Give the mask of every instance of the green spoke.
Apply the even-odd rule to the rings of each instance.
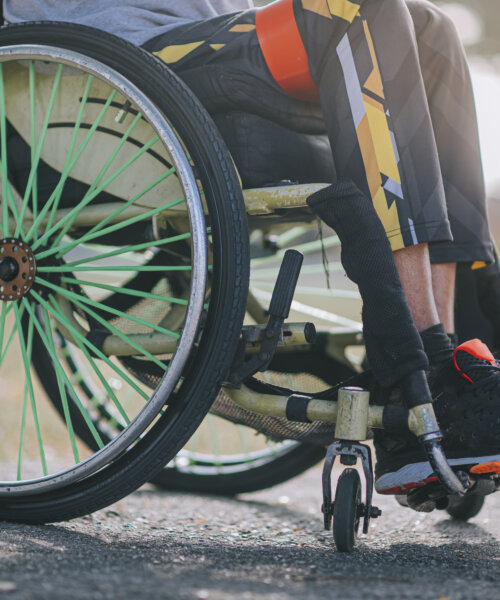
[[[65,171],[62,172],[58,183],[56,187],[40,212],[37,218],[32,225],[26,236],[27,242],[41,223],[51,207],[53,202],[59,202],[62,189],[67,178],[84,151],[112,102],[116,94],[116,90],[112,90],[107,100],[99,114],[89,130],[82,143],[68,165]],[[47,229],[42,236],[33,245],[34,248],[41,243],[45,242],[47,238]]]
[[[80,302],[92,306],[98,310],[103,310],[119,317],[124,318],[141,325],[145,326],[175,339],[180,339],[180,334],[169,330],[162,327],[146,321],[138,317],[133,316],[108,306],[100,302],[85,297],[45,280],[39,279],[39,283],[66,297],[71,301]]]
[[[9,203],[17,223],[18,221],[18,214],[17,209],[8,178],[7,140],[6,121],[5,92],[3,72],[3,64],[0,63],[0,149],[1,155],[0,170],[2,178],[3,221],[4,237],[9,236],[8,207]]]
[[[9,236],[8,211],[7,197],[8,193],[8,181],[7,158],[6,130],[4,85],[3,68],[3,64],[0,64],[0,109],[1,113],[0,118],[0,146],[1,156],[2,189],[3,211],[3,219],[4,237]]]
[[[23,397],[21,417],[21,421],[19,443],[18,453],[17,468],[17,479],[19,482],[22,478],[22,465],[24,453],[24,443],[25,439],[26,419],[27,409],[28,395],[28,391],[29,377],[26,377],[23,388]]]
[[[74,403],[75,403],[86,423],[99,448],[103,448],[104,444],[92,421],[85,408],[82,404],[68,376],[55,355],[55,360],[53,359],[54,368],[58,369],[66,384],[71,394]],[[49,342],[43,328],[36,317],[32,308],[24,297],[25,307],[30,314],[37,330],[47,350],[49,349]],[[36,298],[37,294],[33,291],[33,295],[42,306],[46,305],[45,301],[40,302],[40,298]]]
[[[86,86],[80,102],[80,106],[73,130],[72,136],[60,180],[57,187],[58,191],[56,192],[57,196],[52,205],[52,210],[45,229],[49,229],[52,225],[59,205],[65,183],[70,172],[69,165],[73,155],[81,123],[94,77],[90,74],[87,78]]]
[[[31,312],[29,303],[26,299],[22,299],[31,317],[28,327],[27,344],[24,338],[22,323],[17,302],[14,306],[14,311],[21,351],[25,374],[26,381],[28,385],[28,390],[33,418],[35,426],[42,468],[43,474],[47,477],[48,471],[44,449],[35,397],[32,380],[30,372],[30,367],[32,351],[33,331],[33,319],[34,315]]]
[[[107,224],[118,216],[135,203],[152,189],[176,172],[176,168],[172,167],[147,186],[136,195],[106,217],[99,223],[97,224],[79,239],[77,243],[73,242],[70,249],[76,245],[87,241],[88,237],[101,231]],[[168,203],[163,206],[163,210],[167,210],[185,202],[184,197]],[[55,249],[59,251],[66,246],[63,246]]]
[[[50,266],[37,268],[37,273],[50,272],[48,273],[62,272],[60,273],[69,272],[108,271],[117,272],[115,271],[132,272],[159,272],[192,271],[192,266],[167,266],[155,265],[119,266],[109,265],[111,266],[91,267],[74,267],[60,266],[52,267]]]
[[[144,292],[127,288],[113,286],[63,276],[61,279],[62,282],[67,283],[98,288],[120,294],[129,295],[145,299],[158,300],[171,303],[173,304],[188,305],[188,300],[181,299],[155,294],[148,292]]]
[[[55,344],[50,321],[50,318],[46,309],[42,307],[43,316],[47,334],[49,345],[46,349],[51,358],[54,365],[54,369],[56,376],[59,393],[63,408],[63,412],[69,436],[74,458],[76,464],[80,462],[78,450],[69,408],[66,390],[60,371],[60,366],[55,347]]]
[[[141,397],[147,401],[149,400],[149,396],[136,384],[131,379],[125,372],[120,369],[98,348],[83,336],[69,321],[60,308],[55,298],[50,294],[50,298],[54,306],[49,305],[37,292],[32,291],[33,295],[38,302],[44,306],[46,306],[48,311],[71,333],[75,340],[79,340],[93,353],[106,363],[114,372],[131,386]]]
[[[8,353],[11,344],[14,338],[17,331],[17,327],[15,322],[12,326],[11,331],[8,338],[4,348],[0,357],[0,367],[2,366],[5,359]],[[20,313],[21,318],[24,312],[24,307],[22,307],[21,306]],[[10,306],[9,309],[10,311]]]
[[[3,352],[3,345],[5,330],[5,326],[7,315],[10,310],[10,305],[4,302],[2,306],[0,317],[0,357]]]
[[[31,165],[30,171],[26,185],[23,203],[24,211],[32,192],[33,186],[35,182],[42,151],[45,141],[47,131],[59,86],[62,73],[63,64],[59,64],[56,73],[52,87],[51,95],[49,101],[38,143]],[[18,218],[16,230],[16,236],[21,229],[22,223]],[[29,239],[29,235],[25,239]]]
[[[135,217],[131,217],[123,221],[110,226],[104,229],[96,230],[92,233],[89,232],[78,239],[61,245],[53,247],[35,255],[38,260],[57,253],[59,257],[63,256],[67,252],[76,247],[87,243],[91,240],[134,224],[137,222],[147,219],[163,211],[167,208],[186,201],[183,197],[165,206],[161,206],[145,212]]]
[[[35,104],[36,106],[35,97],[35,74],[34,61],[31,59],[29,69],[29,80],[30,102],[31,134],[31,164],[34,164],[36,143],[37,142],[36,135]],[[33,219],[36,220],[38,212],[38,174],[35,174],[32,193],[32,211]],[[23,210],[21,213],[20,223],[22,223],[24,216]],[[37,230],[35,233],[35,240],[38,236]]]
[[[87,77],[87,83],[80,102],[80,107],[74,127],[64,166],[58,183],[45,205],[42,212],[45,216],[51,206],[52,208],[51,214],[48,222],[51,223],[54,217],[58,207],[63,188],[69,174],[68,167],[70,161],[73,154],[84,110],[93,80],[93,76]],[[33,184],[31,190],[33,201],[37,206],[37,183],[39,158],[34,150],[36,142],[35,129],[34,98],[34,70],[30,69],[30,96],[32,127],[32,162],[36,167],[33,173]],[[17,226],[16,235],[19,235],[30,195],[30,190],[27,186],[24,197],[20,220]],[[36,209],[33,213],[34,223],[38,223],[38,212]],[[34,231],[35,241],[38,236],[38,224]],[[46,129],[42,132],[42,136],[46,136]]]
[[[108,159],[99,173],[86,192],[84,197],[81,202],[84,207],[88,203],[86,199],[91,196],[97,188],[97,187],[112,163],[130,136],[137,124],[142,119],[142,115],[138,113],[130,126],[122,136]],[[64,234],[74,221],[74,218],[63,230],[63,231],[55,242],[57,245]],[[53,220],[52,218],[47,225],[46,230],[48,231],[52,228]]]
[[[108,393],[116,407],[119,412],[127,425],[131,422],[122,405],[117,398],[112,389],[109,385],[106,379],[85,347],[79,340],[75,340],[76,345],[78,346],[80,350],[85,356],[88,362],[89,363]],[[43,307],[44,313],[44,319],[45,317],[45,313],[47,309]],[[120,424],[117,422],[118,425],[122,425]],[[55,353],[55,346],[54,351]]]
[[[101,193],[113,181],[117,178],[132,164],[152,147],[158,140],[158,136],[155,136],[147,143],[118,169],[114,174],[109,177],[98,187],[91,192],[87,192],[79,203],[55,224],[51,228],[46,230],[42,237],[33,245],[33,250],[45,242],[57,231],[61,229],[54,243],[58,244],[69,229],[76,218],[79,212]]]
[[[136,126],[142,118],[142,114],[138,113],[135,117],[130,126],[122,136],[120,140],[111,154],[108,158],[101,170],[95,179],[90,186],[86,193],[86,195],[92,194],[97,188],[102,179],[123,146],[130,136]]]
[[[99,303],[80,296],[61,287],[40,279],[39,283],[52,289],[64,297],[69,299],[85,312],[86,312],[107,329],[119,337],[123,341],[137,350],[141,354],[145,356],[162,368],[166,370],[167,366],[161,361],[138,344],[131,338],[112,325],[89,307],[90,305],[115,315],[137,323],[179,340],[180,335],[131,315],[111,308]]]
[[[168,238],[143,243],[130,246],[125,246],[115,250],[71,262],[65,263],[68,266],[76,266],[90,262],[92,262],[132,252],[136,252],[164,245],[191,238],[191,232],[181,234]]]

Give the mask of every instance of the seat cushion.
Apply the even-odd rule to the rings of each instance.
[[[282,181],[290,181],[296,183],[332,183],[334,176],[334,166],[328,138],[325,134],[310,134],[294,131],[274,122],[254,114],[234,111],[216,113],[212,116],[228,147],[241,177],[243,188],[261,187],[276,184]]]

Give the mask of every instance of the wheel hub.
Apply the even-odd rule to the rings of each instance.
[[[21,298],[27,294],[33,285],[36,273],[36,261],[32,249],[24,242],[15,238],[5,238],[0,241],[0,300],[7,302],[17,300]]]

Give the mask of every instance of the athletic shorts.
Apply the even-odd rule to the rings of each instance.
[[[210,112],[238,109],[253,113],[300,131],[327,130],[335,167],[332,179],[350,179],[371,198],[393,249],[429,242],[432,262],[490,263],[493,259],[493,247],[487,222],[485,193],[470,77],[463,50],[452,22],[430,2],[419,0],[281,0],[263,8],[234,13],[178,27],[145,43],[144,47],[155,54],[184,79]]]

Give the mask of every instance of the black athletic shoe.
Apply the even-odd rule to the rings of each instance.
[[[443,435],[443,446],[450,465],[468,472],[486,474],[500,473],[500,367],[485,344],[476,339],[464,343],[456,348],[452,364],[445,364],[429,375],[429,383],[433,396],[434,409]],[[377,456],[376,473],[376,489],[381,494],[405,494],[411,489],[437,480],[432,470],[414,436],[397,438],[382,432],[374,438]]]

